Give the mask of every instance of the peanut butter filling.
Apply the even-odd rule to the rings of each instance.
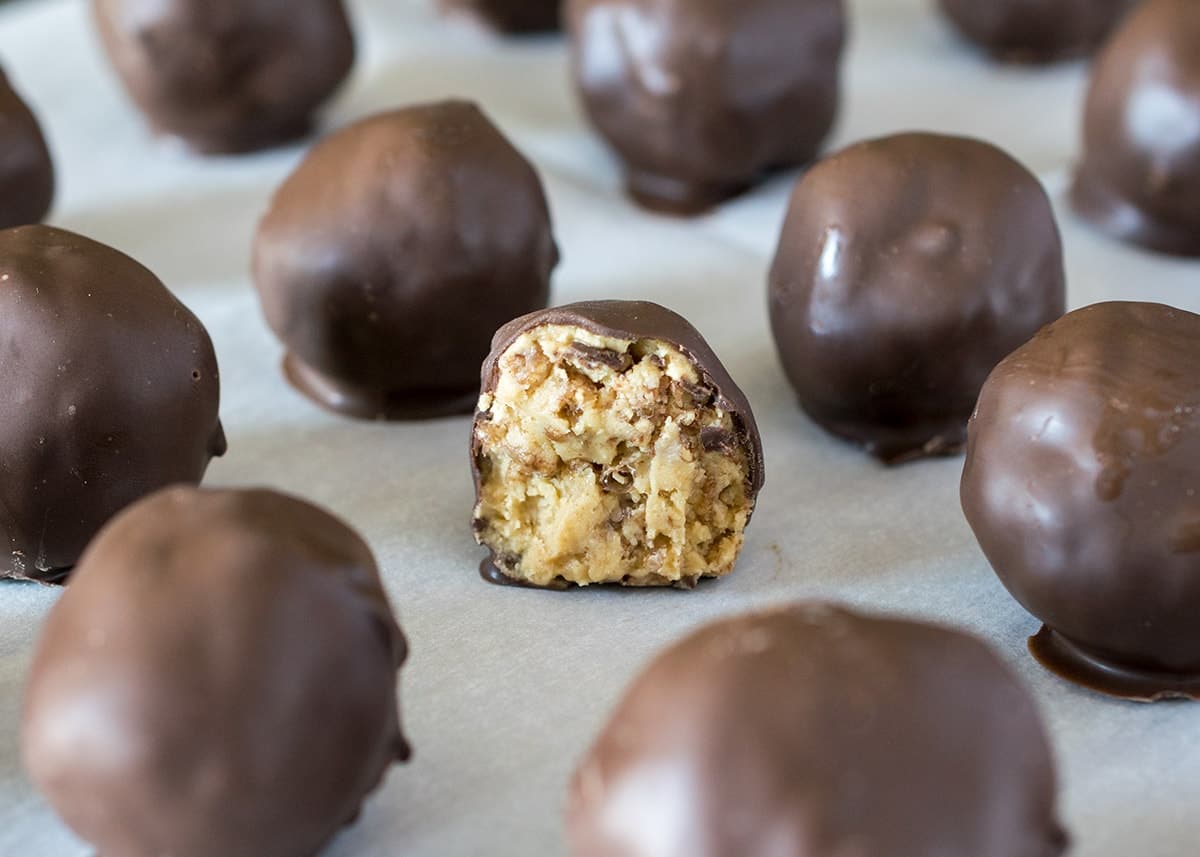
[[[481,396],[475,429],[481,485],[474,523],[478,541],[492,549],[496,564],[503,573],[536,585],[618,583],[634,586],[693,585],[699,578],[726,574],[733,569],[752,507],[747,491],[747,457],[729,413],[722,409],[690,361],[670,343],[646,339],[634,341],[601,336],[574,326],[546,325],[521,334],[500,356],[495,388]]]

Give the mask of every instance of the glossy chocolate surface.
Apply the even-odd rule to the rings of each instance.
[[[292,383],[320,404],[347,415],[371,419],[405,419],[471,412],[478,395],[478,373],[494,331],[510,319],[545,305],[558,256],[541,181],[531,165],[473,103],[446,101],[379,114],[347,127],[318,143],[276,193],[260,225],[254,248],[254,278],[268,322],[289,350],[284,369]]]
[[[750,499],[752,515],[754,501],[765,482],[762,442],[749,401],[696,328],[675,312],[650,302],[608,300],[581,302],[542,310],[514,319],[495,332],[490,353],[481,368],[481,392],[486,394],[494,390],[500,379],[499,360],[507,349],[523,334],[543,326],[558,325],[582,329],[601,336],[627,340],[654,340],[668,343],[679,350],[699,371],[698,388],[732,418],[733,434],[722,441],[741,450],[747,463],[746,494]],[[481,563],[480,574],[487,582],[532,587],[528,582],[514,578],[499,566],[505,565],[494,553]],[[477,504],[481,496],[481,466],[482,450],[478,433],[472,430],[471,461]],[[688,580],[675,584],[681,588],[693,588],[698,580]],[[547,586],[534,588],[565,589],[566,585],[559,580]],[[481,523],[476,516],[474,527],[478,539]],[[476,411],[476,423],[485,418],[484,412]]]
[[[0,576],[57,582],[64,578],[96,531],[124,507],[156,489],[177,482],[199,483],[212,456],[224,454],[226,442],[218,416],[219,376],[212,344],[204,327],[147,268],[116,250],[67,231],[36,225],[0,231],[0,319],[5,345],[0,361],[0,473]]]
[[[1120,696],[1147,700],[1167,696],[1200,696],[1200,454],[1200,316],[1158,304],[1112,302],[1090,306],[1063,317],[1001,363],[985,384],[971,428],[962,488],[963,509],[993,569],[1017,600],[1048,626],[1031,647],[1048,667],[1072,680]]]
[[[465,13],[474,17],[500,32],[514,34],[538,33],[556,31],[560,25],[560,12],[564,0],[440,0],[442,8],[448,11]]]
[[[54,195],[55,181],[53,164],[43,133],[37,119],[0,70],[0,229],[40,222],[49,211]]]
[[[284,144],[310,132],[315,110],[330,97],[347,76],[355,59],[355,44],[342,0],[92,0],[94,15],[107,55],[130,95],[156,133],[179,138],[196,151],[213,154],[252,151]]]
[[[1092,53],[1140,0],[939,0],[940,9],[961,35],[1000,61],[1038,63],[1067,59]]]
[[[839,67],[845,32],[843,0],[566,0],[575,81],[590,120],[624,162],[628,191],[643,206],[674,214],[696,214],[748,188],[771,169],[805,164],[813,159],[832,126],[839,102]]]
[[[959,451],[965,441],[966,425],[985,377],[1000,360],[1065,310],[1065,293],[1062,246],[1050,203],[1038,180],[1023,166],[991,144],[964,138],[912,133],[858,143],[821,161],[802,178],[794,190],[770,277],[769,300],[773,333],[783,366],[804,410],[820,425],[889,463]]]
[[[122,513],[89,547],[70,586],[50,613],[37,646],[26,692],[22,723],[22,756],[32,779],[73,830],[106,857],[311,857],[351,819],[394,761],[410,755],[398,723],[396,674],[407,648],[390,609],[371,552],[359,536],[332,515],[297,499],[267,491],[205,491],[176,487],[158,493]]]
[[[926,857],[932,855],[1059,857],[1068,844],[1055,810],[1055,774],[1047,740],[1031,698],[1005,666],[982,642],[959,632],[913,622],[863,616],[822,604],[806,604],[715,622],[664,651],[634,680],[573,776],[568,797],[568,836],[574,857],[802,857],[843,854],[858,857]]]
[[[1111,236],[1160,252],[1188,256],[1200,256],[1200,6],[1192,0],[1146,0],[1117,32],[1096,61],[1086,105],[1083,158],[1076,175],[1071,198],[1077,211]]]

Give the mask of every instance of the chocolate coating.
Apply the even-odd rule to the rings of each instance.
[[[813,158],[833,125],[838,103],[840,58],[845,36],[843,0],[568,0],[566,10],[575,80],[589,118],[625,163],[628,191],[641,205],[672,214],[694,214],[746,189],[770,169],[805,164]]]
[[[4,73],[0,70],[0,229],[40,222],[49,211],[54,195],[54,170],[49,150],[37,119],[29,108],[11,86]]]
[[[51,611],[38,642],[25,695],[21,739],[22,756],[30,776],[70,827],[107,857],[309,857],[351,819],[394,761],[410,755],[397,719],[396,674],[406,655],[405,640],[393,618],[370,550],[358,535],[329,513],[296,499],[267,491],[204,491],[176,486],[142,501],[114,520],[89,547],[70,587]]]
[[[236,153],[273,147],[306,135],[311,129],[313,112],[334,93],[352,68],[356,48],[342,0],[93,0],[94,16],[107,54],[128,92],[155,132],[180,138],[201,153]]]
[[[568,836],[574,857],[803,857],[844,854],[859,857],[926,857],[933,854],[985,857],[1056,857],[1066,851],[1067,838],[1055,816],[1055,767],[1031,697],[987,646],[963,633],[914,622],[862,616],[822,604],[805,604],[711,623],[660,654],[633,682],[572,778],[567,811]]]
[[[516,316],[546,305],[551,273],[558,260],[545,195],[535,170],[475,105],[459,100],[405,108],[365,119],[319,142],[277,192],[259,226],[254,248],[254,277],[268,323],[286,345],[285,372],[296,387],[323,406],[356,417],[398,419],[470,412],[478,395],[478,371],[495,329]]]
[[[490,555],[480,566],[481,575],[489,582],[562,590],[569,583],[616,583],[629,586],[673,585],[690,589],[701,577],[727,573],[708,570],[675,578],[652,570],[652,555],[642,563],[626,562],[625,574],[611,579],[567,580],[557,577],[533,584],[521,570],[522,557],[508,555],[497,547],[498,541],[484,512],[485,483],[489,480],[501,481],[515,469],[492,461],[484,442],[485,427],[500,418],[491,408],[503,384],[520,384],[522,379],[505,379],[501,364],[508,350],[526,335],[557,327],[630,344],[620,353],[576,342],[567,349],[582,360],[580,367],[556,368],[550,377],[569,379],[586,374],[588,366],[628,373],[645,358],[637,353],[662,343],[679,353],[697,377],[691,383],[680,377],[659,379],[658,398],[629,406],[603,391],[602,370],[580,388],[601,397],[600,409],[617,415],[617,421],[630,425],[660,418],[655,408],[668,408],[685,398],[685,411],[711,412],[728,418],[728,426],[699,428],[689,460],[704,461],[706,453],[716,453],[739,462],[740,484],[733,493],[745,503],[744,519],[731,537],[740,549],[741,532],[748,523],[765,476],[761,440],[749,401],[699,332],[683,317],[654,303],[610,300],[577,303],[538,311],[511,321],[497,331],[481,371],[481,396],[472,433],[471,462],[476,491],[474,530],[477,541],[489,548]],[[571,432],[582,446],[575,450],[570,442],[559,448],[558,423],[549,431],[549,440],[556,450],[553,465],[543,460],[534,462],[529,477],[561,480],[579,471],[603,470],[609,479],[613,470],[628,470],[623,482],[625,492],[645,463],[636,458],[650,449],[620,451],[632,445],[629,440],[599,443],[603,450],[614,444],[618,452],[602,461],[589,458],[588,442],[604,435],[602,419],[588,412],[590,405],[574,392],[556,389],[559,396],[572,400],[577,424]],[[518,460],[546,458],[530,451],[541,445],[543,437],[528,443],[519,439],[523,425],[512,423],[503,450]],[[661,459],[676,457],[677,452],[661,455],[655,479],[658,494],[670,493],[669,471]],[[549,398],[539,392],[518,410],[533,415]],[[706,490],[703,478],[690,487],[689,505]],[[655,431],[654,456],[667,431],[661,425]],[[531,529],[556,529],[554,521],[538,520]],[[646,545],[625,544],[626,560]],[[706,528],[707,537],[716,541],[720,527],[714,524]],[[648,360],[669,372],[670,368],[663,360],[651,355]],[[582,507],[567,516],[579,520],[589,511]],[[739,499],[723,493],[727,506],[736,506]],[[541,376],[529,361],[529,374]],[[634,514],[623,507],[620,516]],[[685,437],[677,445],[689,447]]]
[[[538,33],[558,30],[560,25],[560,13],[563,0],[440,0],[442,8],[449,11],[464,12],[479,19],[497,31],[513,34]]]
[[[939,0],[940,9],[962,36],[972,41],[999,61],[1041,63],[1071,58],[1092,53],[1140,0],[981,0]]]
[[[147,268],[114,249],[63,230],[35,225],[0,231],[0,322],[4,344],[0,365],[0,473],[0,576],[61,582],[99,528],[124,507],[156,489],[177,482],[199,483],[212,456],[223,454],[227,446],[218,416],[219,376],[212,344],[204,327]]]
[[[1068,678],[1122,696],[1143,699],[1182,695],[1200,698],[1200,480],[1200,316],[1158,304],[1112,302],[1093,305],[1064,316],[998,365],[984,386],[971,427],[961,490],[964,512],[994,570],[1015,598],[1048,626],[1033,648],[1047,666]]]
[[[801,179],[794,190],[770,277],[769,302],[773,333],[783,366],[804,410],[825,429],[858,444],[888,463],[959,452],[979,389],[996,363],[1066,309],[1062,245],[1048,196],[1032,173],[1001,150],[977,140],[913,132],[860,143],[822,160]]]
[[[1084,127],[1084,155],[1071,193],[1075,210],[1104,231],[1124,241],[1169,254],[1200,256],[1200,6],[1191,0],[1146,0],[1124,23],[1097,59],[1086,103]]]

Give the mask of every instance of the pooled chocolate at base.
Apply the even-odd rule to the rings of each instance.
[[[999,658],[982,642],[956,631],[910,621],[870,617],[811,602],[719,621],[704,627],[659,654],[631,684],[571,778],[567,804],[567,835],[573,857],[901,857],[1060,857],[1068,840],[1057,817],[1055,772],[1050,748],[1033,700]]]
[[[496,333],[491,353],[482,368],[481,395],[472,432],[472,467],[476,488],[474,537],[492,553],[480,568],[485,579],[495,582],[498,574],[543,587],[607,584],[693,588],[700,578],[725,575],[734,567],[763,477],[761,443],[748,402],[697,331],[678,314],[647,302],[597,301],[543,310],[514,320]]]
[[[467,14],[478,19],[488,26],[502,33],[515,35],[553,32],[560,29],[560,14],[563,0],[440,0],[441,7],[446,11]]]
[[[478,392],[473,388],[468,390],[392,392],[352,386],[323,375],[291,352],[283,357],[282,368],[284,376],[295,389],[333,413],[365,420],[394,421],[423,420],[470,413],[478,399]]]
[[[832,126],[839,102],[840,59],[845,39],[845,14],[843,0],[567,0],[564,16],[570,37],[571,61],[576,86],[590,121],[622,159],[629,195],[643,207],[668,214],[696,215],[760,182],[769,171],[806,164],[814,158]]]
[[[1111,659],[1106,655],[1094,652],[1060,634],[1048,626],[1043,625],[1040,631],[1028,640],[1029,651],[1046,669],[1071,682],[1097,692],[1139,702],[1155,702],[1172,699],[1200,699],[1200,671],[1190,676],[1133,667]]]
[[[1140,0],[939,0],[940,9],[963,37],[969,39],[998,61],[1018,63],[1048,63],[1090,54],[1100,46],[1114,28]]]
[[[319,142],[276,192],[254,238],[253,276],[266,319],[287,350],[283,371],[293,386],[320,405],[344,415],[367,419],[419,419],[470,412],[478,398],[479,368],[495,329],[515,317],[545,305],[558,256],[547,203],[538,173],[473,103],[447,100],[384,113],[356,122]]]
[[[1200,473],[1200,316],[1160,304],[1114,302],[1091,305],[1064,316],[998,365],[983,388],[971,426],[961,489],[963,511],[994,571],[1011,594],[1047,627],[1031,643],[1031,651],[1051,670],[1072,681],[1112,695],[1141,700],[1200,695]]]
[[[212,457],[224,454],[227,442],[218,415],[220,385],[215,352],[204,326],[148,269],[115,249],[64,230],[37,225],[0,231],[0,320],[5,346],[0,361],[0,474],[0,577],[61,583],[97,531],[125,506],[171,483],[199,483]]]
[[[400,727],[396,698],[397,672],[406,657],[406,642],[393,617],[369,547],[349,527],[323,510],[291,497],[263,490],[209,491],[175,487],[160,492],[120,514],[90,545],[70,586],[49,613],[35,652],[23,703],[21,754],[33,781],[71,828],[101,854],[134,857],[291,857],[315,855],[356,813],[393,763],[411,755]]]
[[[1146,0],[1129,17],[1096,60],[1086,103],[1084,125],[1084,153],[1070,194],[1075,210],[1102,231],[1118,239],[1162,253],[1185,256],[1200,256],[1200,5],[1191,0]]]
[[[512,576],[499,569],[490,556],[480,561],[479,570],[481,578],[486,582],[496,585],[517,588],[561,591],[569,588],[568,584],[558,578],[542,585],[535,584]]]
[[[37,223],[45,217],[52,204],[55,186],[54,168],[44,135],[34,114],[11,86],[4,73],[0,70],[0,229]]]

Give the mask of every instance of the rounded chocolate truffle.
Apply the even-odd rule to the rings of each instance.
[[[532,166],[475,105],[458,100],[399,109],[360,121],[319,142],[276,193],[259,227],[254,247],[254,276],[267,320],[288,349],[283,368],[290,382],[309,397],[334,411],[363,418],[402,419],[470,412],[478,396],[478,372],[494,330],[514,317],[546,305],[557,253],[542,185]]]
[[[4,73],[0,69],[0,229],[40,222],[49,211],[54,195],[54,170],[47,144],[36,117],[11,86]]]
[[[1039,63],[1071,58],[1092,53],[1122,19],[1141,0],[939,0],[940,9],[961,35],[1000,61]]]
[[[497,332],[482,372],[482,390],[472,432],[472,464],[476,488],[474,534],[491,551],[480,570],[488,581],[549,588],[608,583],[624,585],[693,587],[700,578],[721,576],[733,570],[763,479],[762,446],[749,402],[696,329],[674,312],[647,302],[599,301],[548,309],[516,319]]]
[[[565,16],[570,33],[573,71],[588,117],[625,163],[628,190],[636,201],[649,208],[676,214],[695,214],[745,190],[771,169],[804,164],[812,160],[833,125],[839,98],[839,68],[845,30],[843,0],[567,0]]]
[[[1071,198],[1077,211],[1110,235],[1159,252],[1200,257],[1200,5],[1192,0],[1147,0],[1126,20],[1095,63],[1085,110],[1083,159],[1076,176]]]
[[[560,24],[560,12],[563,0],[440,0],[442,8],[448,11],[465,13],[478,19],[497,31],[514,34],[549,32],[557,30]]]
[[[27,226],[0,231],[0,321],[5,345],[0,360],[0,474],[0,576],[58,582],[65,577],[97,530],[121,509],[152,491],[172,483],[200,481],[212,456],[224,454],[226,442],[218,416],[219,380],[215,355],[206,329],[149,270],[122,253],[78,235],[45,226]]]
[[[923,456],[959,452],[979,389],[995,364],[1066,309],[1062,244],[1048,197],[1036,178],[1023,166],[994,146],[976,140],[913,132],[856,144],[820,162],[802,178],[794,190],[770,276],[769,301],[772,329],[783,366],[804,410],[820,425],[890,463]]]
[[[869,617],[821,604],[803,604],[710,624],[663,652],[637,677],[575,773],[568,798],[567,827],[573,857],[811,857],[815,855],[1003,857],[1059,857],[1068,844],[1056,814],[1056,780],[1051,752],[1032,699],[1001,661],[980,641],[956,631],[909,621]]]
[[[33,780],[68,825],[102,854],[131,857],[295,857],[312,855],[352,819],[393,762],[410,754],[398,724],[397,672],[406,655],[405,640],[394,620],[369,548],[355,532],[328,513],[297,499],[267,491],[206,491],[176,486],[142,501],[115,519],[89,547],[70,586],[50,612],[37,645],[24,700],[21,740],[22,759]]]
[[[353,67],[355,44],[342,0],[93,0],[94,15],[108,56],[131,97],[157,133],[180,138],[197,152],[215,154],[251,151],[283,144],[310,132],[314,111],[334,93]]]
[[[1108,693],[1146,700],[1169,696],[1200,697],[1200,421],[1200,316],[1158,304],[1112,302],[1093,305],[1066,315],[998,365],[984,386],[971,427],[961,489],[964,512],[996,574],[1020,603],[1046,625],[1030,646],[1045,666],[1067,678]]]

